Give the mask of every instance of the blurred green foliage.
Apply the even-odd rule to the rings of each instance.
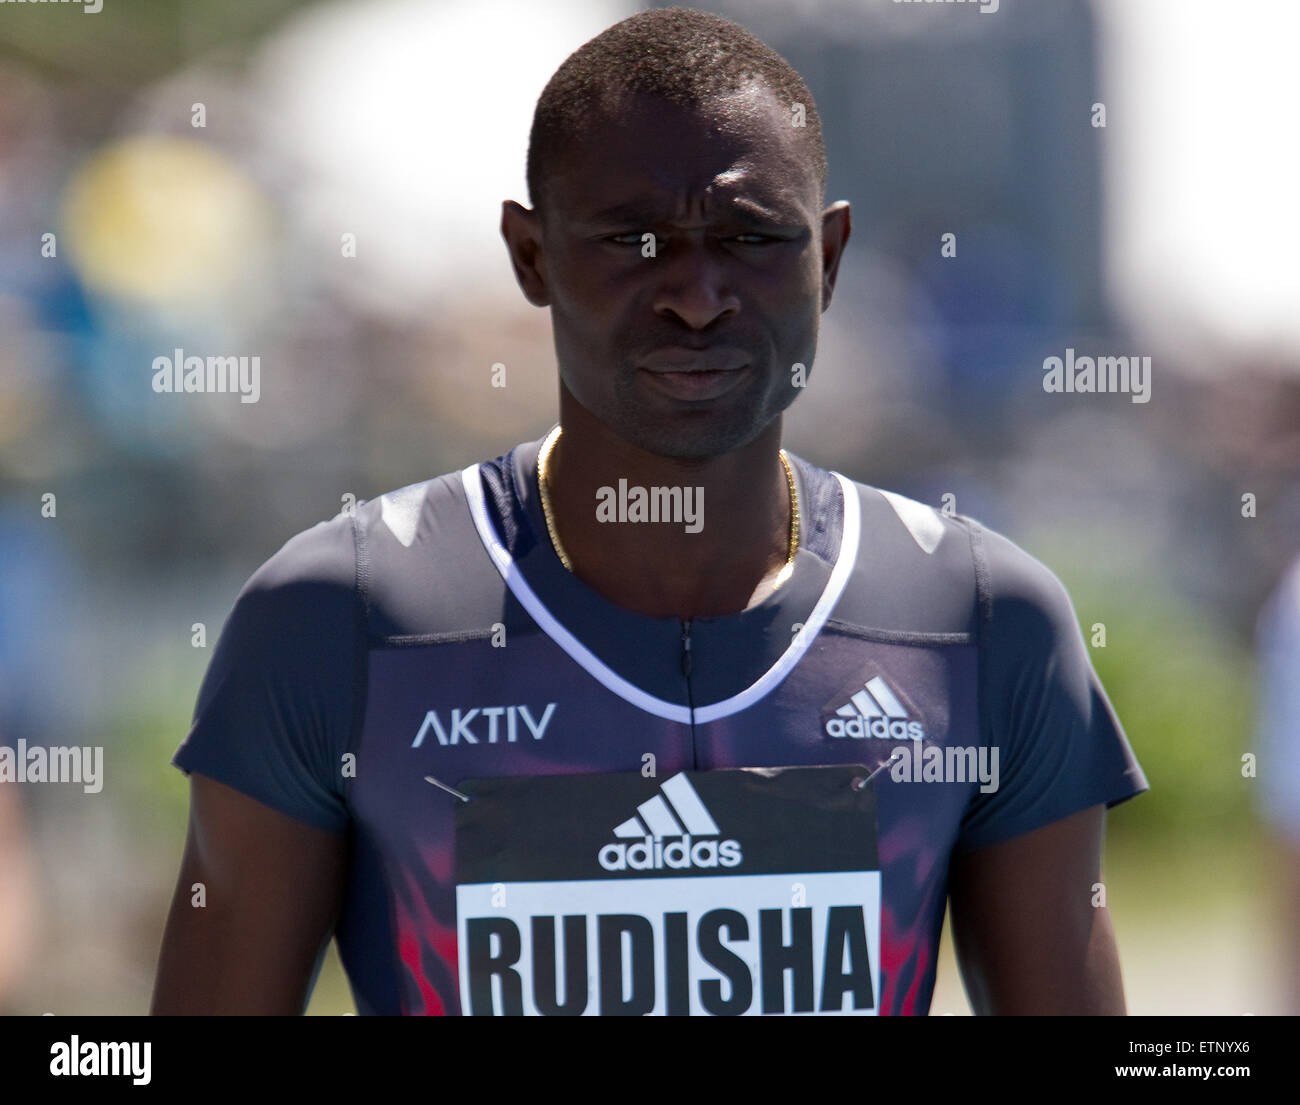
[[[111,788],[133,831],[145,836],[173,840],[178,848],[183,840],[188,818],[189,789],[186,777],[169,762],[188,730],[200,682],[211,656],[212,648],[190,648],[188,640],[155,642],[150,649],[142,651],[132,677],[121,687],[118,698],[109,711],[110,721],[105,740],[108,748],[117,750],[107,762],[118,769]]]
[[[1126,581],[1104,580],[1063,570],[1058,573],[1069,590],[1094,665],[1147,778],[1151,790],[1115,808],[1107,818],[1108,836],[1119,843],[1157,842],[1153,837],[1202,837],[1239,833],[1253,818],[1254,778],[1243,777],[1243,755],[1253,751],[1252,722],[1256,673],[1251,647],[1212,615],[1168,591],[1157,578]],[[1091,646],[1095,623],[1105,625],[1105,647]]]

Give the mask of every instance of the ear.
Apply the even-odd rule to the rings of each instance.
[[[851,210],[848,201],[838,201],[826,208],[822,216],[822,238],[823,272],[822,307],[823,312],[829,307],[838,273],[839,264],[851,233]]]
[[[501,234],[507,245],[509,256],[518,282],[527,300],[536,307],[550,306],[543,247],[540,217],[536,209],[528,209],[511,200],[505,200],[502,207]]]

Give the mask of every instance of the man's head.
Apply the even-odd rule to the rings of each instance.
[[[747,444],[793,401],[813,359],[821,311],[826,308],[849,225],[846,203],[823,212],[826,162],[816,107],[804,83],[785,61],[745,30],[717,16],[684,8],[644,12],[610,28],[577,50],[551,78],[537,105],[527,159],[531,212],[507,201],[502,226],[522,288],[532,303],[551,307],[562,384],[572,398],[616,436],[651,453],[680,457],[713,457]]]

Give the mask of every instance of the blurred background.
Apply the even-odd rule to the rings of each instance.
[[[0,742],[104,746],[105,787],[0,785],[0,1012],[145,1013],[184,838],[189,785],[168,760],[187,731],[201,675],[240,585],[292,535],[358,501],[493,456],[545,432],[556,414],[556,374],[548,317],[519,294],[497,229],[502,198],[525,201],[524,160],[533,104],[552,71],[584,41],[641,6],[614,0],[224,0],[97,0],[91,4],[0,4]],[[1299,1012],[1300,816],[1293,816],[1300,668],[1300,598],[1275,589],[1300,547],[1300,179],[1293,115],[1300,91],[1293,54],[1300,13],[1286,2],[1231,5],[1160,0],[1001,0],[1000,5],[748,0],[700,6],[738,20],[790,60],[809,84],[825,122],[830,199],[853,202],[854,230],[809,387],[787,418],[787,446],[818,465],[975,517],[1047,562],[1068,587],[1098,670],[1153,788],[1109,814],[1104,873],[1133,1014]],[[184,354],[260,356],[260,398],[154,392],[152,361]],[[1151,397],[1045,393],[1043,359],[1083,354],[1151,357]],[[337,1015],[355,1009],[332,950],[309,1011]],[[946,933],[932,1013],[969,1013]],[[493,364],[506,365],[508,387],[491,387]]]

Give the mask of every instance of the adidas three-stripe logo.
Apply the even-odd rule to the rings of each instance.
[[[662,793],[637,806],[640,817],[631,817],[614,828],[614,835],[621,838],[640,838],[650,834],[654,838],[690,834],[717,836],[721,831],[685,775],[678,773],[663,783],[660,788]],[[664,796],[670,799],[678,815],[676,819]]]
[[[621,841],[604,845],[597,856],[601,866],[609,871],[703,867],[736,867],[742,860],[739,841],[709,839],[697,840],[692,837],[719,837],[720,829],[685,774],[678,773],[661,784],[659,793],[637,806],[637,814],[620,823],[612,831]]]
[[[924,739],[925,733],[921,722],[909,719],[909,713],[882,677],[878,675],[865,683],[862,689],[853,694],[848,702],[837,708],[835,717],[826,720],[825,729],[829,736],[837,738]]]

